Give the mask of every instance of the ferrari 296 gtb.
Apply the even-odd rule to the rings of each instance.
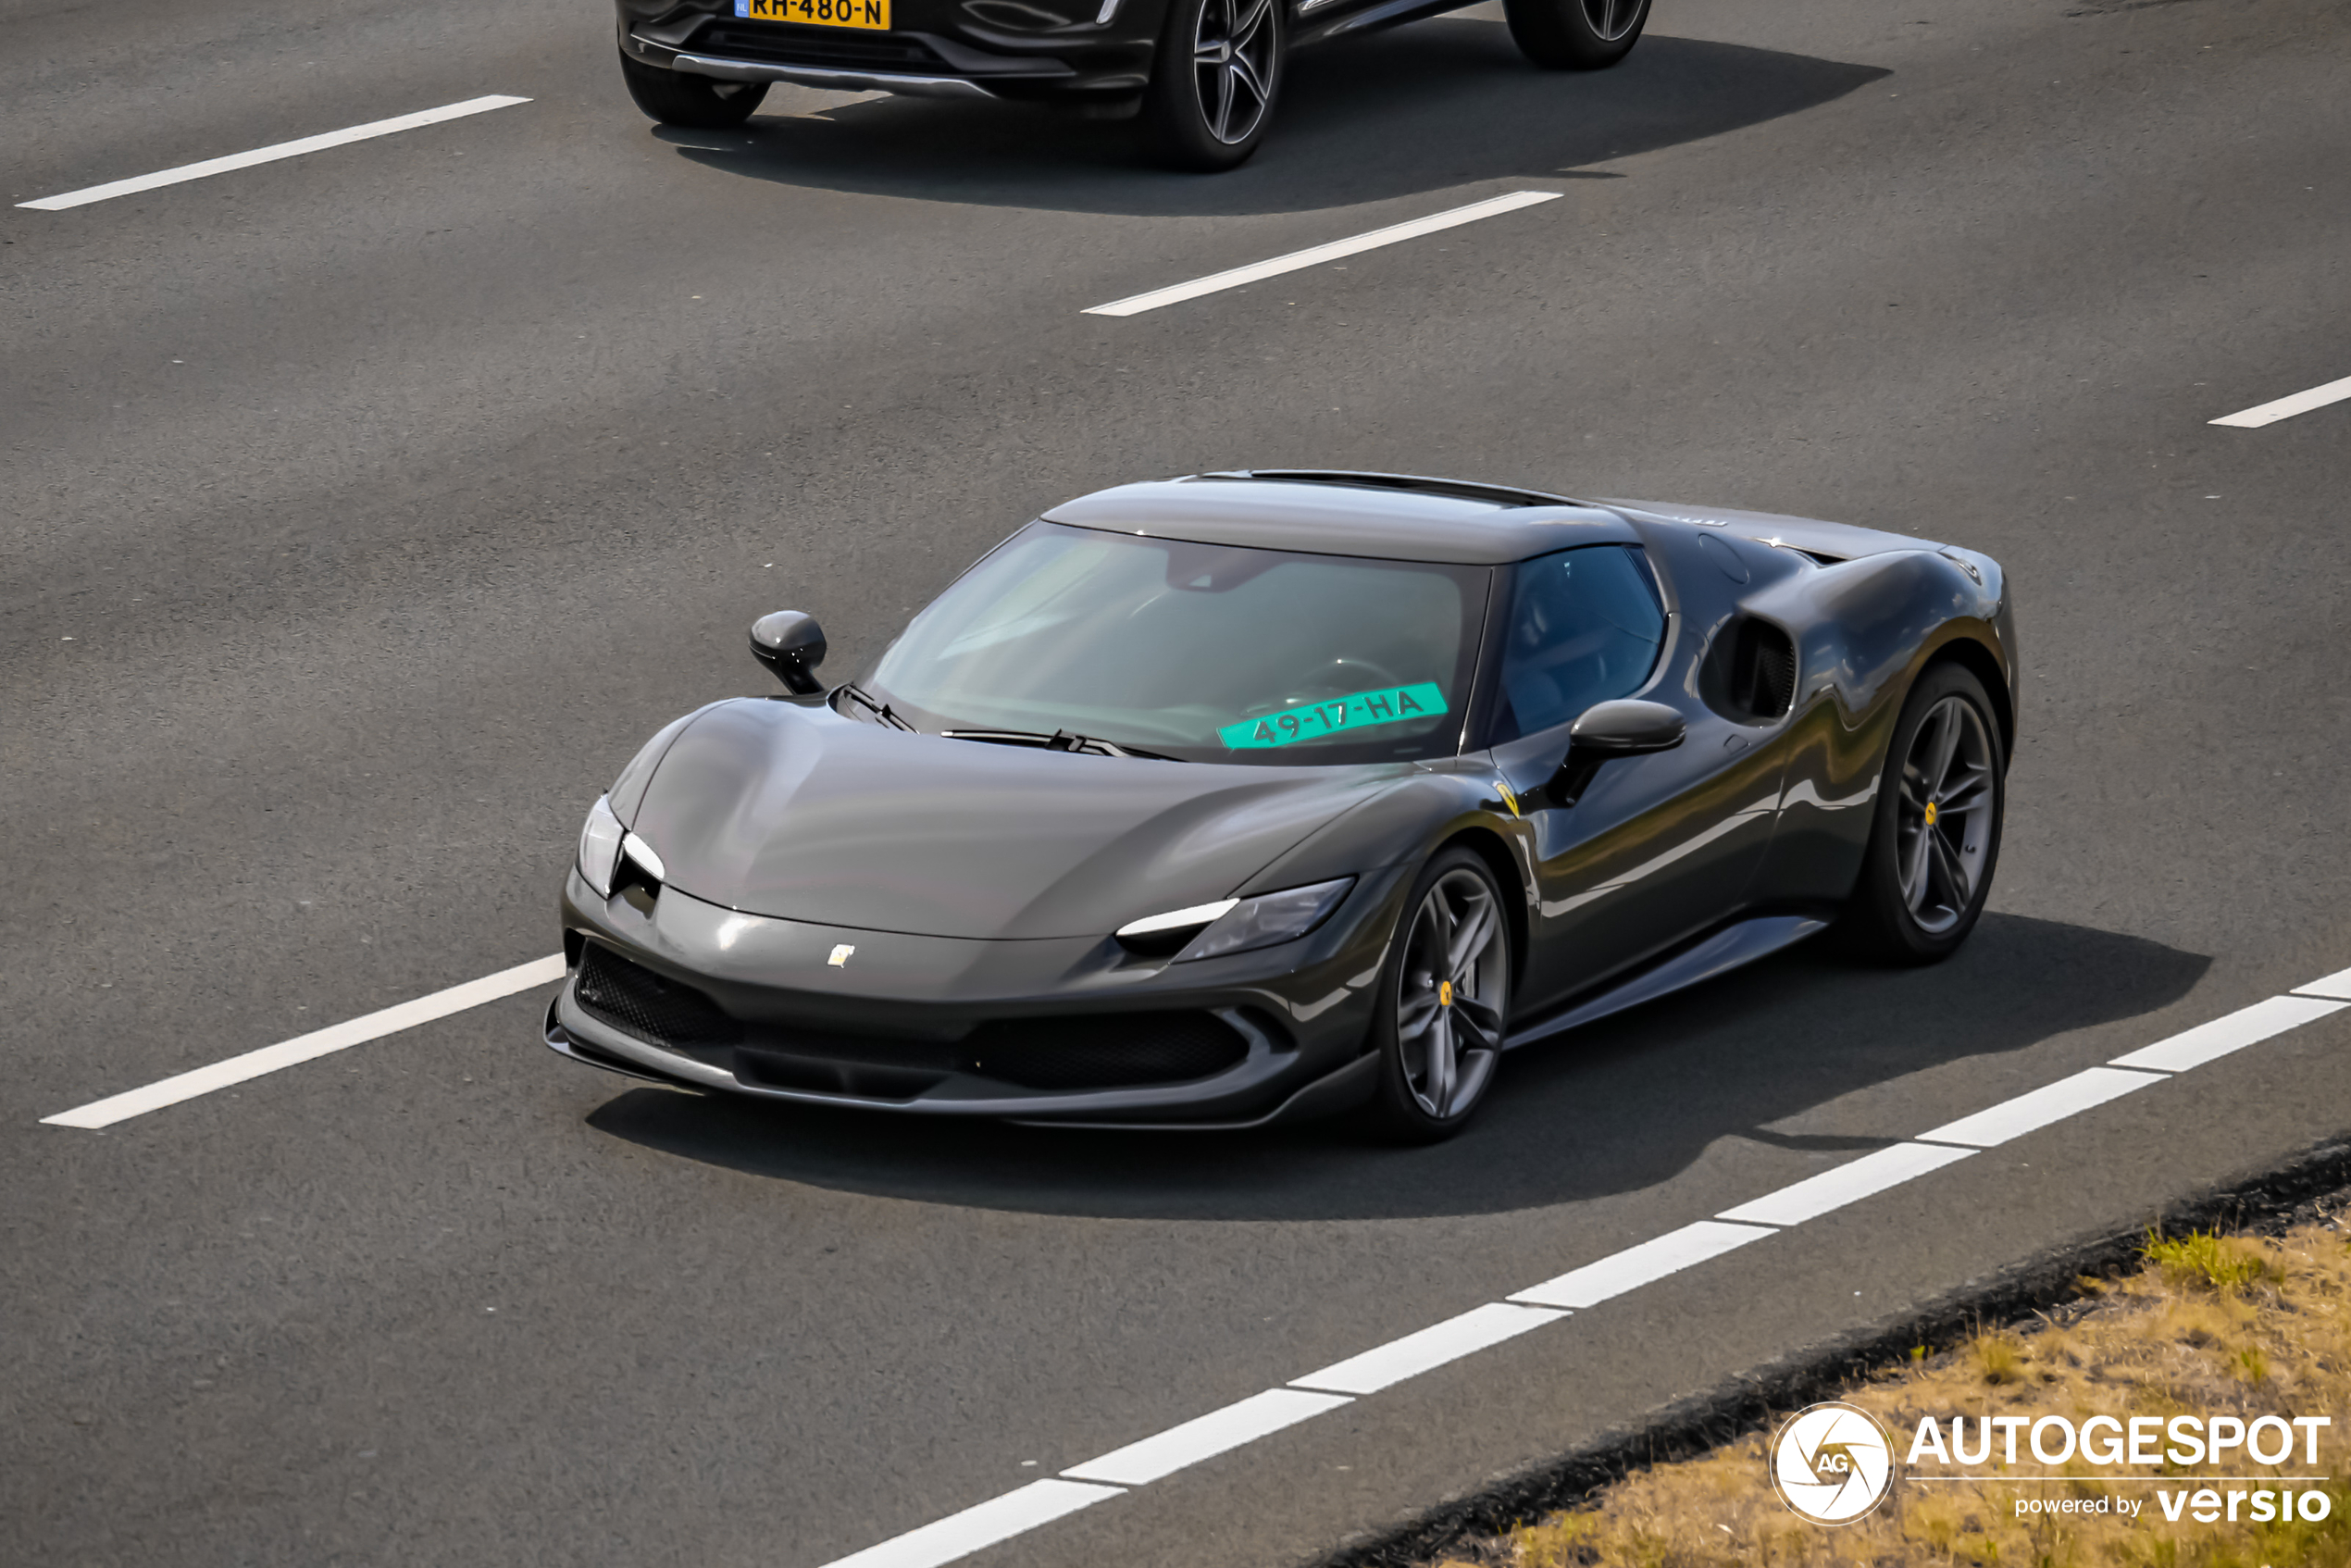
[[[827,688],[815,622],[780,611],[753,625],[752,649],[784,690],[715,703],[662,728],[593,804],[560,903],[570,977],[546,1018],[546,1043],[583,1063],[687,1089],[891,1112],[1103,1126],[1238,1126],[1356,1107],[1408,1139],[1451,1134],[1486,1097],[1503,1052],[1744,964],[1830,927],[1892,962],[1934,962],[1963,942],[1984,906],[1997,859],[2018,678],[2011,600],[2000,566],[1978,552],[1892,532],[1720,508],[1603,502],[1408,476],[1260,469],[1114,487],[1054,508],[981,558],[914,618],[858,680]]]

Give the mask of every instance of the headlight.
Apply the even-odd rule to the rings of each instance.
[[[580,874],[600,897],[609,897],[625,829],[608,805],[608,797],[600,796],[589,814],[579,840],[578,859]]]
[[[1178,954],[1176,961],[1189,961],[1254,950],[1294,940],[1311,932],[1336,909],[1356,878],[1350,877],[1242,900],[1206,928]]]
[[[1141,919],[1120,927],[1115,936],[1123,945],[1143,953],[1174,953],[1176,962],[1189,961],[1254,950],[1294,940],[1311,932],[1334,911],[1356,880],[1351,877],[1236,901],[1230,899]]]

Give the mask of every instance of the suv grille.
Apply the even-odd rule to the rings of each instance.
[[[997,1021],[984,1025],[963,1042],[960,1064],[968,1072],[1037,1089],[1096,1089],[1184,1081],[1208,1076],[1238,1064],[1247,1055],[1247,1040],[1226,1022],[1205,1011],[1100,1014],[1077,1017]]]
[[[598,1019],[653,1045],[667,1048],[733,1045],[740,1039],[741,1027],[702,993],[590,942],[582,956],[574,993],[583,1010]]]
[[[947,62],[927,45],[914,38],[889,33],[858,35],[836,29],[804,28],[783,24],[757,24],[719,19],[698,29],[685,47],[686,51],[762,62],[887,70],[911,74],[950,73]]]

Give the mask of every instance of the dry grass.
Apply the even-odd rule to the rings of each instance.
[[[1454,1549],[1440,1568],[1747,1568],[1750,1565],[1978,1565],[1982,1568],[2351,1568],[2351,1488],[2336,1460],[2351,1432],[2351,1248],[2332,1219],[2271,1239],[2205,1235],[2150,1239],[2142,1268],[2121,1279],[2083,1283],[2096,1300],[2075,1320],[2022,1333],[1991,1333],[1848,1388],[1841,1397],[1877,1414],[1896,1435],[1898,1456],[1922,1416],[2058,1415],[2295,1414],[2333,1415],[2319,1450],[2333,1508],[2321,1523],[2167,1523],[2155,1501],[2156,1486],[2115,1484],[2099,1469],[2075,1461],[2063,1486],[1969,1481],[1898,1484],[1885,1508],[1842,1530],[1816,1527],[1785,1512],[1768,1487],[1761,1434],[1688,1462],[1639,1472],[1584,1507]],[[2136,1520],[2101,1514],[2014,1517],[2019,1495],[2144,1498]],[[2232,1458],[2230,1474],[2303,1474],[2304,1466],[2263,1467]]]

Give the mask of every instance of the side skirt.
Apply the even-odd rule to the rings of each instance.
[[[1827,927],[1829,920],[1818,915],[1786,915],[1756,917],[1736,922],[1626,980],[1512,1033],[1505,1039],[1504,1050],[1516,1049],[1713,977],[1789,946]]]

